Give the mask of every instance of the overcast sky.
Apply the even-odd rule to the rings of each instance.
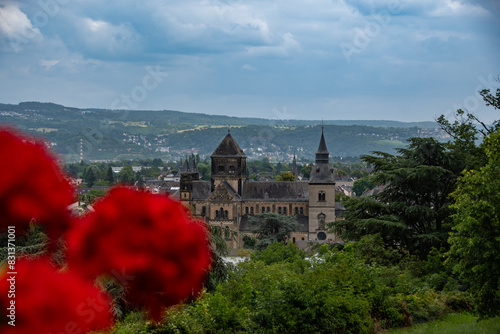
[[[478,89],[500,87],[494,80],[500,73],[500,1],[436,0],[275,0],[208,0],[204,1],[176,0],[45,0],[10,1],[0,0],[0,102],[17,104],[22,101],[52,102],[69,106],[123,109],[165,109],[236,116],[250,116],[277,119],[380,119],[407,121],[432,120],[441,113],[451,117],[452,110],[461,107],[475,112],[487,122],[498,118],[498,113],[486,108],[476,93]]]

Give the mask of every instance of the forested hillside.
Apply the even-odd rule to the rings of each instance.
[[[188,153],[197,153],[203,157],[212,153],[229,129],[250,159],[268,157],[281,161],[290,160],[290,155],[297,154],[298,159],[312,160],[318,144],[321,121],[263,119],[259,118],[245,118],[189,113],[168,110],[156,111],[138,111],[70,108],[51,103],[25,102],[17,105],[0,104],[0,124],[12,125],[36,135],[43,136],[57,153],[61,154],[66,161],[78,161],[80,151],[80,137],[83,141],[83,151],[86,160],[104,160],[146,158],[160,158],[174,161]],[[332,156],[356,156],[379,150],[393,153],[395,148],[404,147],[406,139],[413,137],[443,136],[443,132],[433,122],[409,123],[390,121],[325,121],[325,137]]]

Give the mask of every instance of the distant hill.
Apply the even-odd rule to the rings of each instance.
[[[85,109],[68,107],[52,103],[22,102],[17,105],[7,104],[0,104],[0,123],[14,126],[25,131],[45,137],[55,151],[69,161],[77,161],[79,156],[79,140],[83,138],[85,159],[100,160],[158,157],[165,159],[176,159],[194,151],[202,156],[211,154],[230,127],[231,132],[250,158],[260,158],[266,156],[272,159],[287,160],[295,152],[300,158],[313,159],[321,131],[321,120],[283,120],[256,118],[246,118],[183,112],[170,110],[129,110]],[[393,152],[395,148],[405,146],[404,139],[416,136],[428,136],[443,137],[443,133],[434,122],[416,122],[410,123],[379,120],[330,120],[324,121],[327,144],[332,156],[356,156],[378,150]]]

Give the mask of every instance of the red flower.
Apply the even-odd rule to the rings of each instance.
[[[80,222],[68,235],[68,262],[72,270],[77,270],[90,278],[102,274],[110,274],[127,287],[127,300],[133,304],[148,308],[155,320],[160,320],[162,308],[176,304],[201,291],[203,281],[211,262],[210,251],[205,228],[198,222],[192,221],[185,207],[177,201],[165,196],[136,191],[122,187],[111,189],[109,194],[94,206],[95,211],[82,218]]]
[[[58,272],[52,264],[45,257],[33,260],[22,259],[18,260],[13,271],[18,274],[10,274],[6,271],[0,274],[0,306],[3,312],[7,313],[0,322],[0,332],[5,334],[62,333],[85,333],[110,327],[112,323],[110,300],[108,295],[83,280],[80,276],[70,273]]]
[[[60,237],[69,226],[70,221],[67,206],[73,202],[74,196],[74,191],[59,169],[55,159],[50,155],[43,145],[17,134],[10,130],[0,129],[0,155],[2,162],[0,166],[0,231],[7,230],[8,226],[16,226],[17,233],[27,230],[31,219],[35,218],[37,222],[45,225],[47,235],[54,240]]]

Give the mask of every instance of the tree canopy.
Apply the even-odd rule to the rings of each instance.
[[[254,231],[256,234],[258,240],[254,248],[261,250],[264,249],[269,245],[275,242],[283,242],[287,241],[291,234],[298,226],[298,224],[294,216],[288,216],[275,213],[266,213],[255,216],[249,216],[250,221],[254,222],[257,226]]]
[[[386,188],[373,197],[353,198],[346,202],[346,220],[334,223],[336,230],[344,240],[359,240],[363,235],[380,233],[386,244],[400,250],[425,257],[432,247],[441,247],[446,245],[447,236],[450,229],[451,215],[449,194],[454,190],[458,173],[452,160],[452,153],[445,144],[439,142],[432,138],[411,138],[407,147],[398,150],[400,155],[396,156],[382,152],[376,152],[372,155],[362,156],[363,160],[374,167],[374,180]]]

